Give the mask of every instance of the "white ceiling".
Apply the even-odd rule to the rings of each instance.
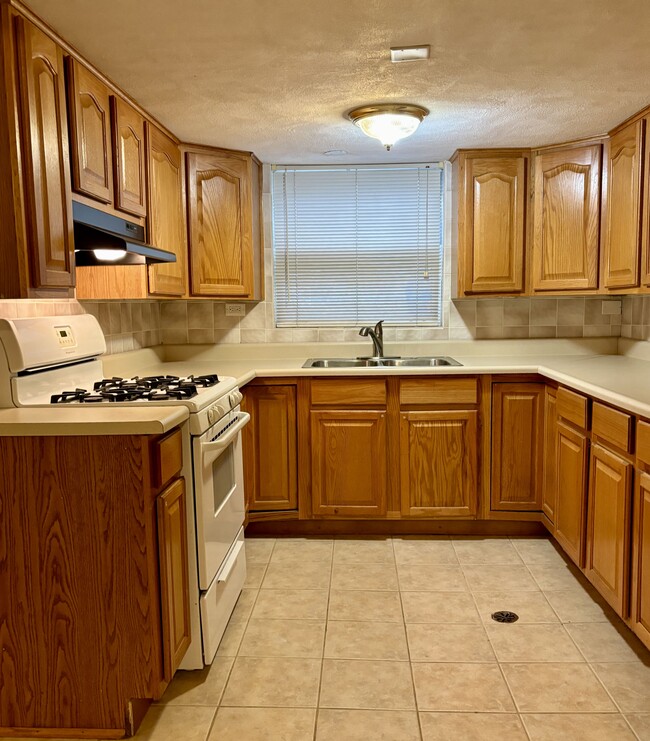
[[[458,147],[529,146],[600,134],[650,102],[650,2],[643,0],[294,0],[28,0],[30,7],[184,141],[255,151],[264,162],[290,164],[324,162],[402,162],[445,159]],[[343,117],[346,111],[358,105],[392,101],[418,103],[432,111],[415,135],[397,144],[389,154]],[[431,60],[420,63],[390,64],[389,46],[431,44]],[[323,151],[344,148],[349,156],[323,157]]]

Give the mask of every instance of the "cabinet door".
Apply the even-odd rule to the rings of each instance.
[[[477,510],[477,490],[478,486],[477,463],[478,439],[477,411],[451,411],[403,412],[400,421],[401,510],[403,515],[446,518],[451,517],[475,517]]]
[[[26,212],[26,220],[28,229],[31,281],[35,289],[74,287],[74,247],[65,91],[63,54],[61,49],[46,35],[24,18],[16,18],[17,31],[23,146]]]
[[[585,574],[622,618],[627,616],[627,593],[629,572],[632,489],[632,464],[595,443],[591,449]]]
[[[582,567],[584,558],[585,523],[588,443],[585,435],[569,427],[560,419],[557,425],[557,477],[559,488],[556,503],[555,526],[555,537],[564,550],[577,565]]]
[[[385,413],[378,411],[332,411],[311,411],[312,477],[312,503],[314,516],[383,517],[386,512],[386,473],[387,449]]]
[[[609,142],[609,162],[604,271],[604,286],[608,288],[623,288],[634,287],[639,284],[639,273],[641,242],[641,224],[642,170],[645,128],[645,121],[641,120],[631,124],[612,136]]]
[[[179,147],[168,137],[153,125],[147,124],[148,135],[149,199],[149,238],[153,246],[173,252],[176,256],[176,262],[153,265],[149,267],[149,290],[152,295],[185,295],[187,282],[186,269],[186,247],[181,158]]]
[[[112,119],[115,190],[115,208],[136,216],[145,217],[147,212],[145,165],[145,127],[144,118],[124,100],[116,96],[111,96],[111,113]]]
[[[492,461],[491,484],[491,510],[540,511],[542,504],[542,444],[543,428],[544,384],[528,383],[494,383],[492,397]]]
[[[469,158],[465,162],[465,195],[458,221],[462,223],[460,249],[462,253],[464,291],[470,293],[497,293],[520,292],[524,289],[525,190],[526,160],[522,157],[497,157]]]
[[[534,291],[594,289],[598,287],[600,188],[601,145],[538,154],[534,161],[533,238],[533,287]]]
[[[547,388],[545,394],[544,427],[544,454],[542,500],[542,510],[551,523],[555,523],[555,511],[558,492],[557,465],[557,424],[558,420],[556,394],[554,389]]]
[[[187,157],[188,182],[191,294],[199,296],[219,296],[252,297],[254,291],[253,280],[253,248],[252,190],[250,157],[215,153],[189,153]]]
[[[177,669],[191,641],[189,606],[190,599],[189,590],[186,510],[185,499],[185,485],[183,479],[177,479],[158,497],[157,504],[158,534],[161,590],[161,607],[163,631],[163,648],[164,680],[169,682]]]
[[[634,630],[649,648],[650,646],[650,474],[638,471],[637,476],[634,509],[633,546],[632,594],[631,624]]]
[[[242,433],[245,480],[245,489],[250,511],[296,510],[298,506],[297,493],[297,387],[292,385],[274,385],[269,386],[249,386],[245,388],[242,408],[251,415],[251,420]]]
[[[104,203],[112,203],[112,167],[110,125],[110,97],[108,88],[91,72],[77,61],[69,57],[68,62],[68,91],[73,189],[77,192],[94,198]]]

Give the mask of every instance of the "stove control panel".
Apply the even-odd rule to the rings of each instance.
[[[63,347],[72,347],[76,346],[76,341],[73,334],[70,326],[58,326],[54,328],[58,340],[58,344]]]
[[[215,404],[208,409],[208,423],[213,424],[219,420],[226,415],[228,411],[225,407],[220,404]]]

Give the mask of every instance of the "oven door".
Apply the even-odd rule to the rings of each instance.
[[[250,415],[236,408],[202,435],[193,439],[193,452],[199,582],[201,591],[208,589],[244,523],[245,509],[241,439],[241,431],[250,419]]]

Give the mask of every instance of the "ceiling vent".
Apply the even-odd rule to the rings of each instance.
[[[417,46],[390,47],[391,62],[396,63],[418,61],[424,61],[430,58],[430,45],[421,45]]]

